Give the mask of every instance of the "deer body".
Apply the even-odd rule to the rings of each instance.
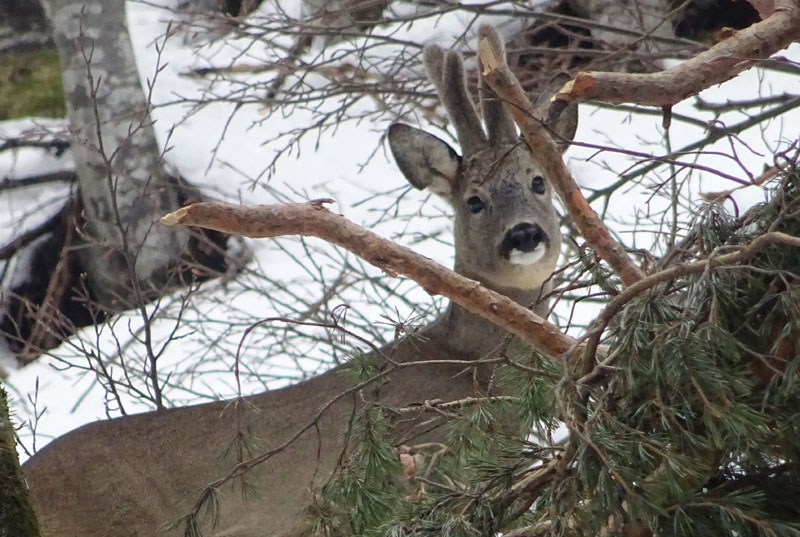
[[[426,66],[457,132],[464,155],[460,156],[439,138],[400,123],[389,128],[389,144],[402,171],[413,186],[432,190],[452,203],[455,215],[456,270],[528,306],[536,303],[559,255],[560,232],[548,185],[527,145],[519,142],[511,118],[496,99],[482,98],[485,133],[467,91],[461,55],[430,46],[425,53]],[[162,534],[158,529],[191,510],[200,490],[231,471],[235,457],[223,455],[237,433],[237,409],[227,401],[120,418],[86,425],[52,442],[25,464],[24,470],[45,537],[148,537]],[[303,513],[313,502],[315,491],[331,477],[339,465],[351,416],[362,400],[352,393],[331,402],[352,387],[352,383],[336,369],[300,384],[239,400],[244,431],[254,440],[253,454],[277,452],[245,473],[244,480],[255,486],[255,495],[245,500],[236,486],[221,487],[219,523],[206,522],[202,535],[219,537],[296,536],[304,531]],[[378,361],[382,353],[398,363],[450,360],[476,360],[496,351],[508,334],[486,321],[452,304],[441,318],[422,330],[423,339],[403,339],[371,356]],[[366,390],[389,406],[401,407],[434,399],[453,400],[485,393],[490,372],[485,365],[471,369],[462,364],[429,364],[395,369],[377,385]],[[480,33],[502,50],[499,38],[491,28],[483,27]],[[443,439],[442,427],[425,433],[418,440]],[[413,421],[396,430],[398,437],[415,434]],[[293,442],[285,443],[300,430],[304,430]],[[536,310],[543,314],[547,309],[540,303]],[[167,534],[182,535],[183,527]]]
[[[236,434],[236,409],[225,401],[91,423],[45,446],[24,468],[45,537],[67,536],[96,537],[156,537],[161,526],[190,511],[202,488],[230,471],[235,462],[232,454],[223,456]],[[256,487],[254,496],[243,501],[240,488],[235,482],[221,488],[219,525],[215,528],[205,527],[203,535],[216,537],[297,536],[305,529],[303,511],[312,503],[314,491],[327,481],[338,464],[352,412],[362,402],[350,395],[331,405],[317,423],[276,455],[247,473],[245,480]],[[255,452],[266,452],[282,444],[300,428],[312,422],[319,409],[353,385],[335,369],[306,382],[246,398],[245,429],[256,445]],[[449,312],[449,320],[434,324],[425,333],[428,343],[401,341],[391,356],[405,361],[442,360],[462,360],[488,353],[506,334],[493,329],[482,320],[461,310]],[[481,393],[483,370],[477,378],[461,365],[404,368],[392,373],[380,390],[381,402],[397,407],[433,399],[453,400]],[[485,335],[476,351],[438,342],[471,341],[476,333]],[[182,535],[182,529],[166,535]]]

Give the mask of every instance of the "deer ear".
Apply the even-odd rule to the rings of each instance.
[[[403,124],[392,124],[388,131],[389,145],[399,168],[409,182],[418,189],[428,189],[437,194],[449,199],[455,190],[457,181],[460,158],[456,152],[444,141],[419,129]]]

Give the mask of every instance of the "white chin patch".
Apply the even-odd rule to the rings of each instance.
[[[510,263],[516,265],[532,265],[538,262],[544,257],[546,249],[545,245],[540,243],[533,251],[527,252],[515,249],[510,252],[508,258]]]

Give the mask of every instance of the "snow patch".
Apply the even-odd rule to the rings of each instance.
[[[11,372],[16,371],[19,367],[19,363],[4,338],[0,336],[0,379],[4,379],[8,377]],[[0,319],[2,319],[1,315]]]

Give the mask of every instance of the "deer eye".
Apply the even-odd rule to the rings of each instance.
[[[543,177],[537,174],[531,181],[531,188],[535,194],[545,194],[545,181]]]
[[[477,196],[472,196],[467,199],[466,203],[468,208],[471,213],[476,214],[483,210],[485,206],[484,202]]]

